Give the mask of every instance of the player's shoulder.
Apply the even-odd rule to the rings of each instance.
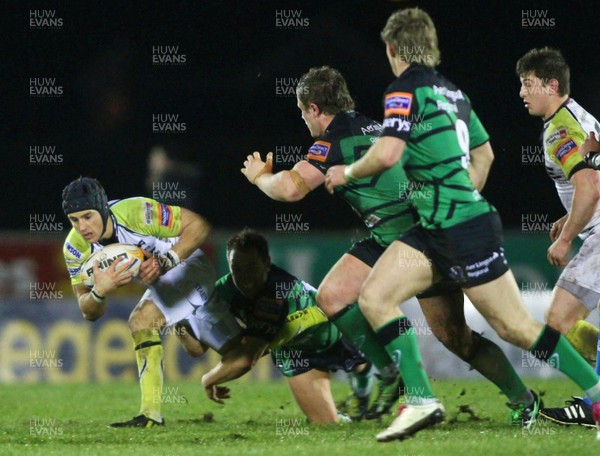
[[[325,132],[319,139],[323,141],[327,141],[331,142],[351,136],[358,135],[379,135],[382,128],[380,123],[357,111],[348,111],[337,115]]]
[[[544,140],[547,147],[552,147],[560,145],[569,140],[574,140],[578,143],[583,142],[587,134],[582,124],[582,118],[588,114],[582,107],[571,99],[569,99],[558,109],[552,117],[545,122],[545,129]]]
[[[397,91],[413,91],[420,87],[427,86],[431,86],[440,76],[435,70],[421,65],[412,65],[387,86],[386,93],[387,94]]]
[[[274,284],[285,282],[298,282],[299,280],[298,278],[282,268],[274,264],[272,264],[269,272],[268,279],[271,283],[276,283]]]
[[[124,199],[115,200],[109,201],[109,207],[111,211],[115,216],[120,215],[142,212],[144,211],[145,207],[152,207],[153,204],[157,204],[156,201],[146,197],[132,197]]]
[[[159,222],[165,217],[171,217],[174,206],[168,206],[150,198],[144,197],[132,197],[126,199],[110,201],[109,208],[119,224],[123,226],[138,232],[147,232],[147,227]]]
[[[75,261],[81,261],[90,254],[91,250],[91,246],[73,227],[67,236],[63,245],[63,253],[66,258]]]

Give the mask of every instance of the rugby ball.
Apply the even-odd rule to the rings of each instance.
[[[138,275],[140,267],[145,258],[143,251],[138,246],[120,243],[115,243],[107,246],[93,253],[84,263],[81,270],[80,275],[84,284],[90,288],[94,286],[93,267],[97,260],[100,271],[105,271],[117,258],[123,258],[118,267],[127,269],[133,272],[135,278]]]

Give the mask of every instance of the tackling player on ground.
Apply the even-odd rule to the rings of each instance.
[[[220,385],[243,375],[251,369],[259,358],[270,349],[274,363],[285,376],[296,401],[310,423],[336,423],[339,419],[330,388],[329,371],[339,369],[347,371],[359,370],[358,381],[354,385],[354,391],[360,397],[368,397],[370,390],[370,379],[367,373],[370,367],[356,349],[343,342],[339,330],[330,322],[316,305],[316,289],[271,263],[266,239],[253,230],[245,229],[230,238],[227,242],[227,260],[230,273],[218,280],[215,287],[215,297],[225,309],[229,309],[245,326],[241,343],[224,354],[219,364],[203,376],[202,380],[207,396],[218,403],[229,397],[229,389]],[[202,345],[197,339],[201,333],[196,328],[198,320],[197,316],[190,316],[182,324],[190,328],[180,339],[190,355],[197,356],[203,353]]]
[[[548,248],[547,260],[555,266],[566,266],[556,283],[547,315],[547,324],[560,331],[585,358],[591,361],[596,358],[597,372],[600,372],[600,360],[596,356],[599,330],[584,319],[597,307],[600,300],[600,209],[600,179],[597,172],[589,166],[578,152],[579,147],[585,140],[588,132],[600,132],[600,125],[597,120],[570,97],[570,69],[560,51],[546,47],[529,51],[517,61],[516,70],[521,82],[520,94],[530,115],[541,117],[543,121],[543,142],[546,172],[554,182],[561,201],[567,213],[553,224],[550,234],[552,245]],[[541,415],[553,421],[565,424],[595,425],[589,399],[575,398],[564,408],[542,409]],[[578,252],[570,261],[568,257],[573,239],[578,236],[584,241]]]
[[[407,319],[398,311],[390,310],[390,315],[395,314],[384,337],[375,334],[359,308],[355,305],[362,285],[386,247],[416,223],[417,215],[408,200],[427,197],[426,193],[413,191],[399,162],[380,176],[358,180],[336,188],[336,194],[346,201],[363,220],[370,232],[369,236],[353,245],[334,266],[320,285],[317,295],[318,304],[341,331],[386,376],[400,368],[400,361],[395,353],[401,345],[407,375],[426,375],[420,370],[420,358],[413,337],[400,337]],[[325,182],[325,175],[332,166],[352,163],[364,155],[371,145],[377,141],[381,125],[353,110],[354,104],[342,75],[334,69],[323,67],[312,69],[301,78],[297,91],[298,106],[315,142],[309,150],[307,159],[297,163],[291,171],[272,172],[272,153],[267,154],[267,163],[262,161],[258,152],[248,157],[242,170],[247,178],[271,198],[282,201],[298,201]],[[463,310],[463,294],[458,284],[446,283],[424,291],[418,296],[422,310],[434,334],[450,350],[498,386],[508,398],[512,424],[528,423],[537,415],[539,400],[522,382],[502,351],[496,344],[470,329],[466,323]],[[493,157],[486,134],[472,148],[469,175],[479,190],[484,186]],[[384,393],[367,418],[378,417],[395,403],[398,393],[396,385],[395,395]],[[421,132],[423,140],[429,136],[428,128]],[[380,391],[387,391],[385,382]]]
[[[553,360],[560,370],[576,382],[594,400],[595,421],[600,421],[600,378],[559,332],[532,319],[522,303],[518,287],[504,257],[501,222],[495,208],[480,195],[469,177],[470,146],[481,146],[489,140],[465,93],[434,70],[440,60],[435,27],[429,15],[418,8],[410,8],[392,14],[381,34],[391,69],[397,79],[386,89],[384,105],[384,129],[380,138],[361,159],[349,166],[339,165],[328,169],[325,186],[331,192],[339,186],[379,174],[401,162],[410,181],[431,192],[432,197],[412,200],[419,214],[419,224],[391,244],[379,259],[361,290],[358,304],[383,343],[397,336],[396,312],[398,304],[443,280],[458,284],[477,309],[504,340],[525,349],[544,361]],[[402,439],[441,420],[445,411],[429,388],[426,376],[407,375],[413,361],[407,358],[408,344],[417,346],[406,318],[396,349],[405,383],[410,391],[426,391],[409,401],[388,429],[376,436],[379,441]]]
[[[82,282],[79,269],[92,253],[112,243],[125,243],[139,246],[149,256],[140,267],[139,280],[148,288],[131,314],[128,322],[132,337],[140,377],[141,403],[139,415],[129,421],[111,424],[115,427],[150,427],[164,424],[160,409],[163,380],[163,351],[159,329],[174,324],[194,312],[202,314],[209,311],[207,302],[212,292],[216,275],[213,267],[200,248],[209,231],[208,223],[197,214],[184,208],[162,204],[147,198],[131,198],[109,202],[103,188],[97,180],[81,176],[65,187],[62,194],[62,208],[73,227],[66,239],[63,250],[74,293],[84,318],[91,321],[99,319],[106,311],[110,294],[132,280],[132,273],[118,267],[120,260],[115,260],[105,272],[94,265],[95,284],[90,291]],[[212,313],[214,323],[224,325],[228,333],[239,334],[241,329],[233,317],[216,307]],[[218,351],[224,349],[219,340],[204,341]]]

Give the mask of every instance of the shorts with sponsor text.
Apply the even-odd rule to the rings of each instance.
[[[374,240],[375,239],[369,237],[361,240],[355,243],[348,252],[372,268],[380,257],[384,252],[385,248]],[[460,290],[460,286],[450,280],[442,280],[433,285],[429,288],[418,295],[417,298],[426,298],[451,294]]]
[[[490,282],[503,275],[509,268],[504,254],[503,243],[502,227],[499,215],[495,212],[489,212],[446,229],[428,230],[419,225],[412,228],[399,238],[400,241],[424,253],[432,262],[438,272],[442,276],[441,283],[445,284],[452,282],[462,288],[468,288]]]

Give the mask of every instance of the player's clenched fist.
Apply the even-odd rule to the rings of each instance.
[[[255,151],[252,155],[248,155],[246,160],[243,162],[244,167],[240,170],[252,184],[256,184],[256,180],[262,175],[268,173],[272,173],[272,167],[273,153],[269,152],[266,156],[266,161],[262,161],[260,153]]]

